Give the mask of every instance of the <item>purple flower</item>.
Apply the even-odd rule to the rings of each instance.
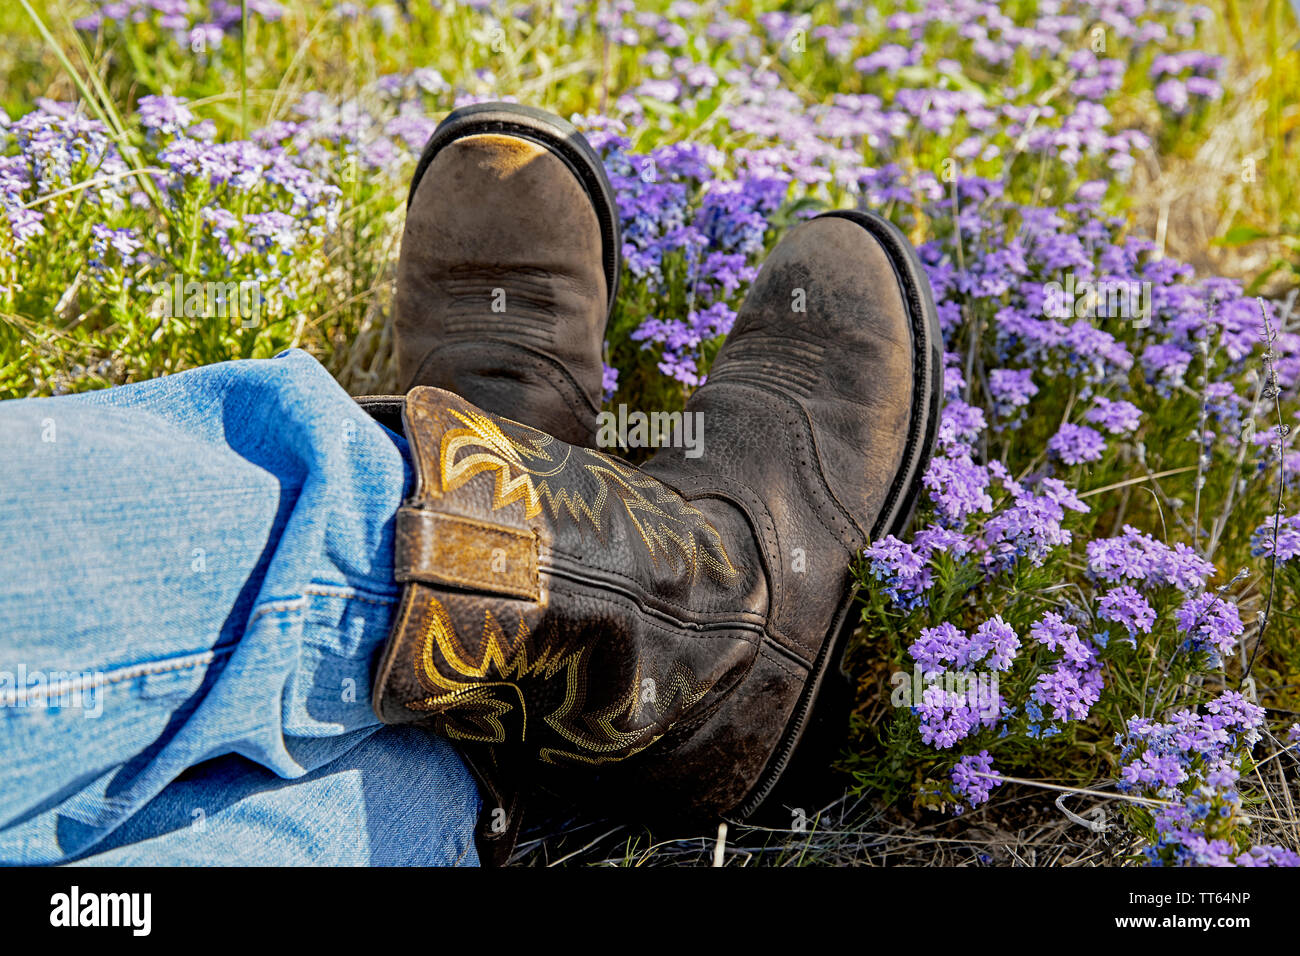
[[[932,584],[932,575],[925,558],[918,554],[906,543],[888,534],[864,550],[864,555],[869,561],[869,573],[882,584],[882,591],[898,608],[909,609],[923,605],[926,599],[925,594]]]
[[[919,719],[919,731],[923,742],[938,749],[948,749],[984,727],[990,727],[996,724],[1001,708],[1000,698],[992,701],[988,707],[981,706],[977,693],[973,692],[975,685],[969,676],[962,674],[948,679],[945,683],[960,685],[960,689],[950,689],[944,684],[930,684],[923,692],[921,701],[914,709]]]
[[[887,44],[874,52],[855,61],[854,69],[860,73],[870,74],[882,71],[895,72],[904,67],[913,65],[919,61],[920,47],[906,48],[896,44]]]
[[[1176,788],[1189,777],[1175,754],[1160,754],[1148,749],[1134,760],[1121,768],[1121,777],[1128,785],[1138,785],[1159,791]]]
[[[1233,863],[1238,866],[1265,867],[1300,867],[1300,855],[1290,849],[1272,845],[1258,845],[1243,852],[1234,858]]]
[[[935,627],[922,629],[919,638],[909,646],[908,653],[924,667],[926,673],[938,673],[944,671],[950,663],[962,667],[966,665],[969,637],[949,622],[943,622]]]
[[[650,79],[644,81],[631,91],[633,96],[644,96],[667,103],[675,103],[681,95],[681,86],[676,80],[658,80]]]
[[[1082,502],[1075,491],[1067,486],[1059,479],[1047,477],[1042,480],[1038,487],[1042,495],[1057,503],[1063,508],[1086,514],[1090,510],[1089,506]]]
[[[186,105],[187,101],[179,97],[147,95],[140,98],[136,108],[142,125],[150,129],[154,129],[166,135],[176,135],[194,123],[195,117]]]
[[[603,365],[602,382],[602,386],[603,400],[607,402],[613,398],[618,386],[619,372],[617,368],[607,365]]]
[[[1093,408],[1084,415],[1087,420],[1099,425],[1112,435],[1124,434],[1136,430],[1141,421],[1141,412],[1135,405],[1126,401],[1112,401],[1102,397],[1098,397]]]
[[[1094,668],[1080,667],[1062,663],[1037,677],[1032,697],[1040,706],[1051,706],[1053,718],[1058,721],[1083,720],[1088,717],[1092,705],[1098,701],[1102,685],[1101,673]]]
[[[1236,605],[1211,592],[1206,592],[1185,602],[1176,613],[1176,619],[1180,630],[1188,635],[1188,645],[1191,650],[1213,650],[1224,656],[1231,654],[1236,646],[1236,640],[1244,631],[1244,626],[1240,618]]]
[[[1181,81],[1173,78],[1162,81],[1155,89],[1155,97],[1157,102],[1178,114],[1186,113],[1189,103],[1187,86]]]
[[[1267,520],[1258,526],[1252,534],[1251,545],[1251,554],[1257,556],[1275,556],[1278,562],[1288,562],[1300,556],[1300,512],[1294,515]]]
[[[981,750],[978,754],[960,757],[951,774],[954,793],[965,800],[973,808],[987,801],[993,788],[1001,782],[1001,774],[993,768],[991,756],[987,750]]]
[[[1054,498],[1021,492],[1017,494],[1012,505],[990,518],[986,524],[983,539],[988,548],[985,565],[993,573],[1004,569],[1019,558],[1026,558],[1034,567],[1041,567],[1052,549],[1069,544],[1072,539],[1071,533],[1060,525],[1065,515],[1062,506]]]
[[[250,214],[244,217],[247,234],[256,246],[265,250],[275,249],[287,255],[298,245],[300,224],[294,217],[280,211],[271,211],[266,213]]]
[[[1213,564],[1201,558],[1188,546],[1178,541],[1172,548],[1125,524],[1122,535],[1112,538],[1096,539],[1087,543],[1088,570],[1093,578],[1113,583],[1121,582],[1154,586],[1172,586],[1185,593],[1199,590],[1216,570]]]
[[[5,212],[16,246],[21,248],[37,236],[44,235],[43,216],[39,211],[32,209],[16,208]]]
[[[939,515],[954,525],[958,524],[971,514],[990,511],[992,507],[992,500],[986,490],[989,484],[987,471],[964,456],[955,457],[937,456],[932,459],[923,479],[924,486],[929,490]]]
[[[1166,584],[1186,593],[1198,590],[1204,586],[1207,579],[1216,573],[1216,568],[1212,563],[1203,559],[1189,546],[1177,541],[1171,549],[1159,544],[1157,551],[1158,557],[1156,565],[1148,576],[1148,580],[1154,583]]]
[[[1218,99],[1222,94],[1222,86],[1216,81],[1207,77],[1189,77],[1186,81],[1186,91],[1188,95],[1206,99]]]
[[[962,558],[971,552],[973,545],[972,540],[959,531],[936,524],[932,524],[913,535],[912,546],[915,552],[928,564],[939,554],[944,554],[954,559]]]
[[[946,403],[942,411],[938,437],[938,443],[947,450],[953,450],[960,454],[966,452],[966,446],[983,432],[987,426],[983,410],[957,399],[953,399]]]
[[[1158,394],[1165,396],[1170,394],[1172,386],[1181,384],[1191,362],[1192,354],[1186,350],[1170,343],[1155,343],[1147,346],[1142,355],[1142,364],[1146,371],[1148,379],[1156,384]]]
[[[117,254],[123,266],[128,266],[137,261],[135,253],[142,247],[142,241],[138,233],[130,228],[113,229],[101,223],[96,223],[91,226],[92,249],[97,261],[102,264],[105,255],[110,248]]]
[[[1032,381],[1033,369],[995,369],[990,372],[990,390],[995,401],[998,416],[1006,417],[1028,404],[1031,398],[1038,392],[1038,388]]]
[[[1009,670],[1020,646],[1020,641],[1014,630],[1002,620],[999,614],[980,625],[972,636],[966,656],[968,663],[985,662],[994,670],[1001,671]]]
[[[1155,620],[1155,612],[1142,594],[1130,586],[1122,585],[1106,592],[1100,597],[1098,614],[1100,618],[1118,623],[1125,627],[1130,636],[1135,636],[1137,632],[1150,633]]]
[[[1059,430],[1048,442],[1048,448],[1067,465],[1075,465],[1100,460],[1105,448],[1105,441],[1099,433],[1089,427],[1066,423]]]
[[[1239,736],[1246,745],[1251,746],[1260,739],[1259,728],[1262,724],[1265,712],[1264,708],[1248,700],[1239,692],[1227,691],[1218,697],[1206,703],[1205,708],[1210,716],[1203,719],[1208,723],[1223,728],[1235,736]]]
[[[1068,641],[1077,641],[1078,637],[1077,627],[1067,622],[1060,614],[1053,612],[1048,612],[1037,622],[1031,626],[1029,637],[1033,640],[1045,646],[1050,650],[1056,650]]]

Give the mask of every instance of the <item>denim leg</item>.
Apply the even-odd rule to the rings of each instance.
[[[358,746],[379,728],[368,704],[372,662],[387,632],[398,593],[392,574],[393,517],[412,479],[403,441],[371,420],[308,354],[293,350],[272,360],[226,363],[87,395],[0,403],[0,596],[0,863],[55,863],[86,854],[142,810],[184,771],[228,754],[288,781],[313,774]],[[454,805],[471,779],[459,758],[441,762]],[[302,826],[311,826],[312,802],[304,793]],[[441,793],[422,788],[410,799],[437,801]]]
[[[241,757],[227,755],[186,772],[78,863],[99,866],[174,865],[387,865],[454,866],[477,865],[473,828],[480,800],[472,781],[463,779],[461,760],[451,745],[422,729],[407,727],[386,727],[365,737],[355,748],[297,780],[285,780]]]

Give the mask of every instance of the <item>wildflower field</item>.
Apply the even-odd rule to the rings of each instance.
[[[106,388],[217,361],[309,348],[355,395],[392,389],[387,323],[407,185],[420,150],[442,115],[458,104],[512,98],[571,117],[605,158],[622,214],[625,274],[607,339],[606,401],[672,411],[703,379],[764,256],[790,224],[826,208],[868,206],[893,219],[916,243],[933,287],[945,336],[947,404],[922,503],[907,539],[876,540],[861,557],[862,624],[849,658],[859,691],[851,740],[839,763],[849,795],[828,808],[799,808],[788,830],[732,829],[730,854],[751,863],[1182,864],[1300,865],[1300,307],[1299,28],[1281,0],[1185,3],[1174,0],[655,2],[144,0],[16,0],[0,16],[0,399]],[[713,838],[587,824],[525,843],[525,861],[695,862],[713,855]],[[198,310],[174,307],[187,282],[250,283],[257,293]]]

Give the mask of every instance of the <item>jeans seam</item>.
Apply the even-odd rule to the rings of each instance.
[[[264,614],[302,610],[306,604],[306,595],[302,597],[271,602],[257,607],[249,618],[244,630],[243,637],[247,636],[250,629]]]
[[[39,689],[26,688],[21,691],[17,688],[0,696],[0,705],[16,706],[20,700],[26,703],[45,700],[61,695],[74,686],[80,690],[100,688],[137,678],[187,670],[209,665],[219,657],[232,653],[238,641],[204,650],[161,660],[127,666],[110,671],[101,678],[82,685],[72,680],[53,685],[46,685]],[[315,584],[304,589],[304,596],[297,599],[272,602],[257,608],[249,619],[245,632],[264,614],[303,609],[307,595],[332,597],[380,606],[389,606],[397,603],[397,599],[366,595],[347,589]]]
[[[105,674],[103,678],[77,689],[87,689],[103,687],[140,677],[191,669],[211,664],[218,656],[232,652],[235,645],[229,644],[206,651],[188,654],[179,658],[173,658],[120,668]],[[67,692],[70,681],[54,686],[46,686],[37,694],[22,693],[21,700],[25,703],[36,700],[44,700],[52,696],[59,696]],[[12,694],[7,694],[0,700],[7,706],[17,706],[19,695],[16,687]]]
[[[362,593],[356,588],[314,584],[304,588],[303,595],[310,595],[339,598],[346,600],[356,600],[365,603],[383,606],[395,605],[398,601],[397,597],[384,597]]]

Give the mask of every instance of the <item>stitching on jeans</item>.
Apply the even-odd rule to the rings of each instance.
[[[169,664],[165,666],[153,665],[139,665],[114,674],[108,675],[103,684],[115,683],[141,676],[150,676],[163,673],[185,670],[212,663],[218,655],[230,654],[233,650],[232,644],[206,652],[201,652],[187,661]]]
[[[102,680],[93,682],[78,689],[99,688],[140,677],[192,669],[211,664],[220,655],[227,655],[235,649],[233,644],[185,655],[170,662],[154,662],[129,666],[106,674]],[[22,701],[46,700],[55,690],[60,695],[65,692],[64,687],[76,682],[62,682],[54,687],[46,686],[40,694],[22,693]],[[6,694],[0,700],[7,706],[15,706],[20,698],[15,687],[13,694]]]
[[[303,596],[293,599],[286,599],[261,605],[255,610],[247,623],[250,627],[266,613],[283,612],[306,609],[308,595],[330,597],[345,600],[355,600],[374,605],[385,606],[396,604],[397,598],[390,599],[366,596],[345,588],[334,588],[324,585],[312,585],[303,589]]]
[[[183,671],[209,665],[219,657],[229,655],[236,646],[232,643],[166,660],[133,665],[110,672],[101,680],[82,685],[74,681],[65,681],[53,686],[45,686],[39,694],[30,693],[34,688],[25,689],[21,695],[17,688],[0,696],[0,705],[15,706],[20,699],[24,702],[42,700],[64,693],[66,687],[75,686],[81,690],[105,687],[140,677]],[[342,593],[343,589],[328,589],[327,585],[304,588],[304,594],[339,598],[345,600],[355,600],[384,607],[397,603],[397,599],[381,599],[354,593]],[[264,614],[273,612],[299,610],[307,603],[305,597],[297,599],[280,601],[264,605],[255,610],[248,623],[250,627]]]
[[[249,620],[245,630],[257,621],[263,614],[304,609],[307,602],[305,596],[294,599],[288,599],[263,605],[255,610]]]
[[[338,588],[322,585],[314,585],[304,589],[304,594],[339,598],[345,600],[356,600],[366,603],[384,606],[392,605],[397,603],[397,598],[384,598],[368,596],[346,588]]]

